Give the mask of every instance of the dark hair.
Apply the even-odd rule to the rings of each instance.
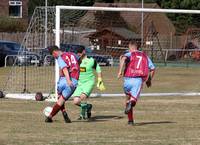
[[[55,46],[48,46],[47,48],[48,50],[51,55],[53,54],[53,51],[58,50],[59,50],[58,46],[54,45]]]
[[[82,53],[85,49],[85,47],[81,45],[79,45],[76,49],[76,53]]]

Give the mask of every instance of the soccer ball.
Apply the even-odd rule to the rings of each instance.
[[[0,92],[0,98],[4,98],[5,96],[3,92],[1,90]]]
[[[43,101],[44,99],[43,94],[41,92],[37,92],[35,96],[35,100],[38,101]]]
[[[44,108],[43,113],[47,118],[50,114],[53,108],[49,106],[48,106]]]

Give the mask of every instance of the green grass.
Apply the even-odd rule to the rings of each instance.
[[[63,119],[60,113],[56,115],[52,124],[45,124],[42,110],[45,106],[52,105],[51,103],[8,99],[1,99],[0,102],[0,139],[1,145],[78,145],[134,145],[200,145],[200,120],[199,116],[200,112],[200,100],[199,96],[189,97],[184,97],[142,97],[135,108],[135,119],[136,123],[135,126],[128,126],[126,117],[123,113],[123,97],[113,98],[93,98],[88,101],[94,105],[92,113],[92,121],[77,121],[76,119],[78,116],[79,108],[73,105],[71,101],[67,102],[66,106],[69,114],[72,120],[72,124],[66,124]]]
[[[76,121],[79,113],[79,108],[73,105],[71,101],[67,102],[66,105],[67,110],[72,120],[72,124],[65,124],[60,113],[54,118],[54,122],[51,124],[45,124],[42,112],[45,106],[51,106],[54,104],[47,102],[39,102],[23,100],[7,99],[0,99],[0,144],[3,145],[84,145],[165,145],[200,145],[200,120],[199,116],[200,112],[200,97],[198,96],[189,97],[185,96],[171,96],[166,97],[141,97],[135,108],[135,116],[136,126],[127,126],[127,119],[123,112],[124,108],[123,104],[124,98],[122,97],[104,98],[93,98],[88,101],[94,105],[92,113],[92,121]],[[200,80],[199,82],[200,72],[200,68],[185,68],[163,67],[159,67],[156,72],[152,88],[148,88],[144,85],[143,93],[150,92],[199,92]],[[52,82],[53,77],[50,79],[46,77],[46,72],[51,72],[53,68],[45,67],[36,68],[32,67],[27,69],[30,74],[28,76],[30,91],[42,86],[44,90],[49,89],[49,85],[44,85]],[[118,67],[102,67],[103,72],[104,82],[107,89],[104,93],[123,93],[122,86],[122,80],[116,79]],[[9,70],[6,68],[0,68],[0,87],[2,88]],[[17,67],[15,75],[21,76]],[[19,87],[23,87],[22,81],[19,80]],[[14,88],[14,85],[10,84],[9,90],[10,89]],[[30,83],[35,81],[34,80],[38,81],[39,84]],[[95,87],[94,92],[99,92]],[[36,75],[31,75],[31,73],[36,73]],[[45,82],[43,85],[39,83]]]
[[[199,91],[200,82],[198,78],[200,77],[200,68],[195,68],[191,67],[187,68],[175,67],[157,67],[156,73],[152,83],[153,87],[149,89],[144,86],[143,92],[195,92]],[[40,91],[45,93],[49,93],[52,88],[54,88],[55,83],[54,82],[54,67],[28,67],[26,77],[26,89],[30,92],[36,92]],[[23,67],[16,67],[14,73],[8,75],[9,68],[0,68],[0,89],[3,88],[5,83],[8,82],[6,89],[7,92],[22,92],[24,87],[24,78]],[[117,75],[118,67],[102,67],[103,77],[104,82],[107,89],[103,93],[123,93],[122,85],[123,81],[122,79],[118,80]],[[95,88],[93,92],[97,93],[101,93]],[[7,76],[10,76],[11,80],[7,81]]]
[[[158,67],[156,71],[155,76],[152,82],[152,88],[147,88],[144,84],[143,92],[147,93],[152,92],[161,92],[159,93],[166,92],[198,92],[199,90],[200,82],[198,79],[200,76],[200,68],[194,68],[166,67]],[[103,74],[105,83],[107,88],[106,93],[123,93],[122,86],[123,79],[119,80],[117,78],[117,73],[118,69],[119,68],[116,67],[112,68],[103,68]],[[98,92],[101,93],[97,90],[94,90],[94,92]]]

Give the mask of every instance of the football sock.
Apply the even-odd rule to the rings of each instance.
[[[87,104],[87,108],[86,113],[87,111],[87,117],[88,119],[92,117],[91,116],[92,104]]]
[[[133,108],[136,104],[137,100],[135,97],[131,97],[130,100],[132,103]]]
[[[53,109],[51,113],[50,112],[50,116],[52,116],[52,117],[56,115],[60,109],[62,107],[56,103],[53,107]]]
[[[89,108],[93,105],[91,104],[87,104],[87,109],[91,109]]]
[[[81,109],[80,112],[80,116],[84,118],[85,118],[85,116],[87,108],[87,103],[83,102],[85,103],[81,103],[80,106],[81,106],[80,109]]]
[[[79,104],[75,104],[80,107],[82,106]]]
[[[65,105],[63,104],[60,108],[60,109],[62,113],[66,111],[65,109]]]
[[[133,108],[131,108],[131,109],[127,115],[128,115],[128,121],[133,121]]]

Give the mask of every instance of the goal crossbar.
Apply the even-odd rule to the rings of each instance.
[[[144,8],[134,8],[118,7],[99,7],[83,6],[56,6],[56,9],[60,9],[75,10],[85,10],[102,11],[118,11],[135,12],[143,12],[160,13],[174,13],[191,14],[200,14],[200,10],[194,10],[178,9],[166,9]]]

